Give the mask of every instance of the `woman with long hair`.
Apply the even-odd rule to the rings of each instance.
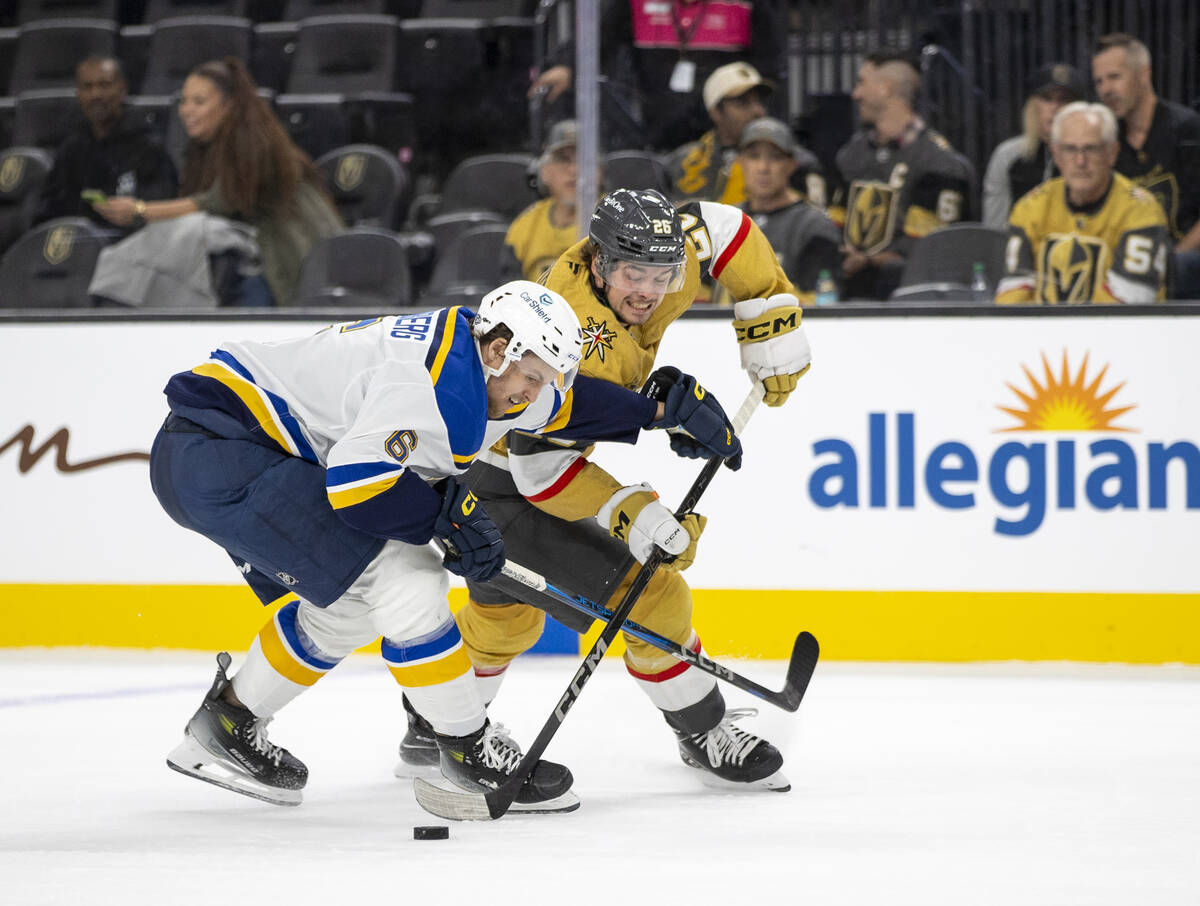
[[[316,239],[336,233],[344,226],[318,172],[310,157],[294,144],[268,104],[261,97],[244,63],[235,56],[201,63],[190,72],[183,86],[178,114],[188,137],[181,182],[182,198],[151,202],[129,197],[113,197],[94,206],[100,214],[117,225],[167,220],[200,211],[242,221],[256,228],[264,276],[276,304],[285,306],[293,294],[303,260]]]

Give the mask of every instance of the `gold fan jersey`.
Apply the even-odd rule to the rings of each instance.
[[[1163,300],[1170,242],[1163,210],[1153,195],[1114,172],[1112,184],[1104,198],[1086,208],[1075,208],[1069,203],[1063,178],[1050,179],[1018,201],[1011,214],[1006,259],[1006,275],[998,285],[996,302],[1002,304],[1035,302],[1047,304],[1123,303],[1148,303]]]
[[[970,216],[967,209],[971,180],[970,167],[943,136],[916,118],[900,141],[877,145],[872,130],[859,131],[839,150],[836,160],[840,184],[835,190],[829,210],[830,216],[842,230],[845,244],[871,256],[888,249],[906,256],[911,242],[943,226]]]
[[[653,370],[657,350],[667,327],[692,305],[702,276],[711,275],[738,300],[769,297],[779,293],[797,295],[766,238],[750,217],[738,208],[711,202],[695,202],[678,207],[686,238],[686,282],[680,290],[666,296],[644,325],[624,326],[594,289],[585,239],[565,252],[543,282],[566,298],[578,317],[585,334],[580,374],[636,390],[642,386]],[[574,520],[593,516],[622,484],[585,458],[590,448],[581,444],[571,447],[514,433],[510,436],[507,462],[493,450],[480,455],[483,460],[510,470],[520,492],[538,507],[564,519]]]
[[[547,198],[539,201],[525,209],[511,224],[505,238],[505,244],[519,265],[520,273],[505,274],[510,279],[522,278],[536,282],[578,238],[578,230],[574,222],[565,227],[555,227],[549,217],[553,199]]]

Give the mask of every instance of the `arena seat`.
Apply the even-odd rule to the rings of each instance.
[[[890,297],[890,301],[948,301],[966,303],[973,301],[991,303],[998,282],[1005,271],[1005,251],[1008,239],[1008,232],[976,223],[957,223],[938,229],[916,241],[905,264],[898,287]],[[975,262],[983,263],[988,284],[987,299],[974,299],[970,287]]]
[[[378,307],[382,312],[413,304],[412,281],[404,239],[392,231],[376,227],[358,226],[318,241],[313,246],[302,265],[297,289],[291,304],[300,306],[349,305]]]
[[[250,20],[243,18],[216,16],[186,16],[161,21],[154,25],[150,36],[144,77],[141,82],[140,95],[169,95],[179,91],[189,72],[196,66],[204,62],[229,56],[237,57],[249,63],[253,30]]]
[[[431,279],[423,300],[425,304],[455,304],[467,297],[467,304],[477,305],[479,299],[500,283],[500,254],[508,228],[505,224],[482,224],[468,229],[454,238],[447,248],[439,250]]]
[[[50,220],[30,230],[8,249],[0,260],[0,307],[25,309],[91,307],[87,291],[100,250],[119,236],[118,232],[103,229],[86,218],[67,217]]]
[[[283,7],[282,20],[296,22],[309,17],[345,14],[360,14],[383,15],[390,14],[393,4],[388,0],[287,0]]]
[[[660,156],[652,152],[632,149],[611,151],[604,156],[604,170],[603,189],[606,193],[621,188],[654,188],[669,197],[671,193],[669,179]]]
[[[469,209],[480,209],[494,211],[511,220],[525,208],[537,200],[537,195],[530,183],[529,172],[535,157],[527,153],[503,153],[471,156],[461,161],[451,172],[443,184],[437,214]]]
[[[146,24],[155,24],[166,19],[188,16],[219,16],[248,18],[250,0],[146,0],[142,21]]]
[[[53,164],[53,159],[50,153],[44,149],[36,147],[10,147],[0,150],[0,252],[6,249],[31,228],[40,199],[41,188]]]
[[[34,146],[53,151],[83,120],[74,88],[56,89],[40,89],[21,92],[15,99],[11,142],[15,145]]]
[[[399,227],[406,214],[411,191],[411,182],[405,169],[393,154],[378,146],[369,144],[353,144],[333,149],[315,161],[347,226],[367,226],[395,229]]]
[[[120,0],[16,0],[15,21],[18,26],[32,22],[63,18],[105,19],[115,21],[119,18]]]
[[[510,219],[494,211],[472,209],[455,211],[434,215],[421,225],[421,229],[431,235],[435,252],[449,248],[455,238],[462,233],[474,227],[482,225],[502,225],[507,229]]]
[[[17,29],[12,70],[8,84],[8,93],[13,96],[28,90],[74,88],[76,66],[81,60],[94,55],[113,55],[116,50],[118,29],[115,22],[95,19],[56,19],[24,25]]]

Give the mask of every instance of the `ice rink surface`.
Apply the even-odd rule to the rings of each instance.
[[[704,788],[676,756],[672,735],[616,661],[605,662],[547,752],[572,767],[583,807],[568,815],[506,817],[498,822],[452,824],[449,841],[414,841],[413,825],[443,823],[416,806],[409,783],[391,776],[403,723],[399,689],[377,659],[356,655],[293,704],[271,726],[271,737],[309,764],[310,782],[298,809],[267,805],[173,773],[163,764],[216,670],[211,654],[69,650],[0,650],[0,901],[15,906],[50,904],[274,904],[345,903],[530,904],[756,904],[879,904],[1194,905],[1200,902],[1200,668],[1024,664],[916,665],[822,663],[796,715],[764,706],[749,726],[781,746],[793,788],[789,793],[722,794]],[[492,713],[526,744],[534,737],[577,665],[572,658],[527,658],[515,664]],[[782,683],[782,663],[735,662],[741,672],[776,688]],[[753,704],[751,697],[726,686],[729,705]]]

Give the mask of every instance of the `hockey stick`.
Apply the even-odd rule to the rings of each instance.
[[[665,557],[664,549],[654,546],[613,615],[585,657],[536,738],[508,779],[496,789],[483,794],[460,790],[447,790],[418,777],[414,781],[414,794],[419,804],[433,815],[452,820],[493,820],[502,817],[512,805],[521,788],[578,699],[585,685],[598,668],[606,652]],[[693,510],[724,461],[715,456],[706,462],[674,515],[680,520]],[[735,418],[734,431],[739,434],[765,393],[757,381]]]
[[[524,783],[577,700],[587,682],[599,667],[605,653],[666,555],[663,549],[655,546],[640,569],[613,616],[585,657],[534,741],[508,779],[496,789],[483,794],[460,790],[447,790],[418,777],[414,781],[414,794],[419,804],[427,811],[442,818],[454,820],[486,820],[500,818],[508,811]],[[708,460],[675,515],[680,520],[691,511],[723,462],[718,456]]]
[[[703,653],[691,650],[627,618],[620,629],[697,668],[782,709],[793,712],[799,708],[819,656],[818,642],[809,632],[801,632],[796,638],[788,666],[784,687],[778,691],[771,690],[706,657]],[[603,605],[577,594],[558,588],[542,575],[509,560],[502,569],[504,575],[532,589],[543,593],[578,611],[610,622],[615,614]]]

